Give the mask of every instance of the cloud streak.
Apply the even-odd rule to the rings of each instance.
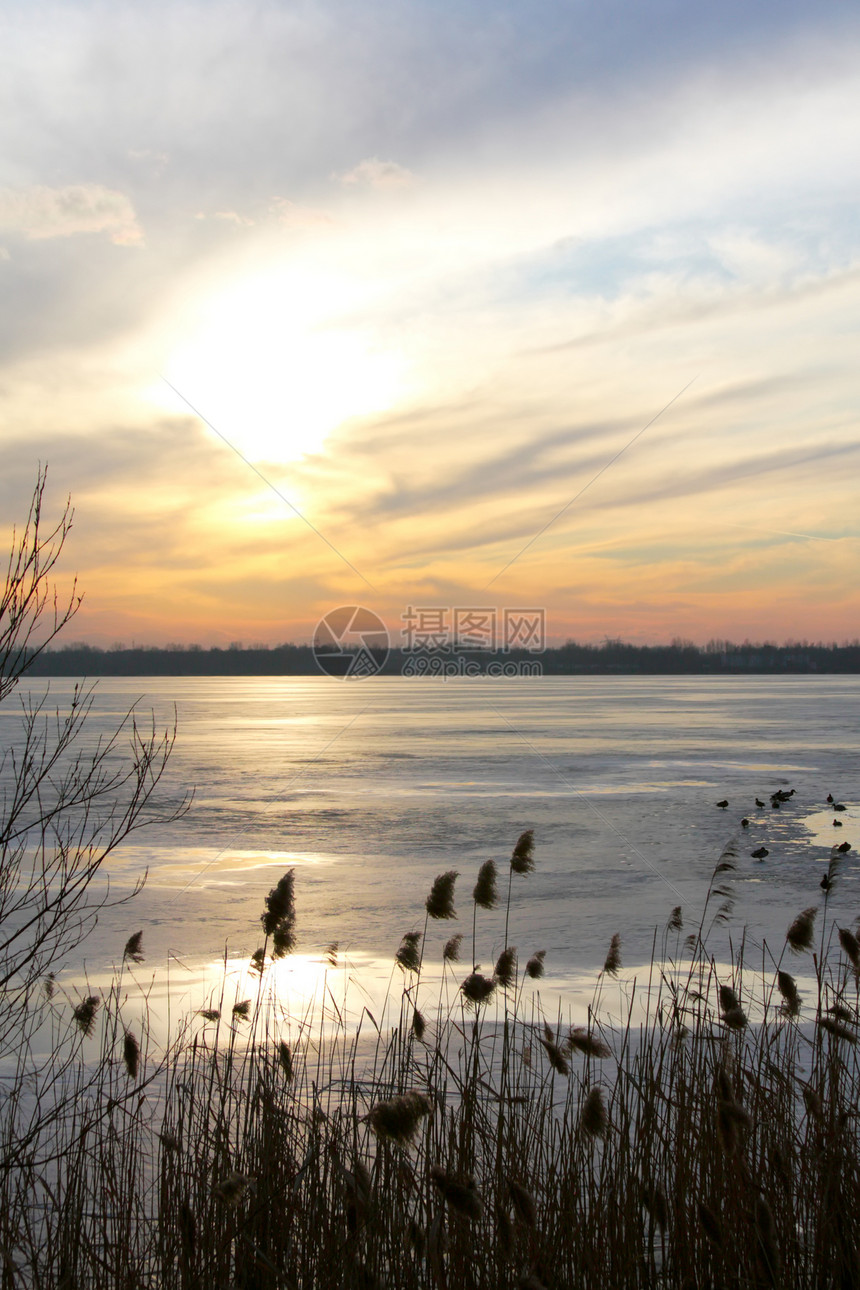
[[[123,246],[142,246],[143,234],[130,199],[124,194],[95,184],[76,184],[59,188],[37,185],[18,189],[0,188],[0,233],[21,234],[31,240],[70,237],[83,234],[105,233],[113,243]]]

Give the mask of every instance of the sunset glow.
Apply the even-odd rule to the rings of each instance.
[[[17,14],[3,45],[5,169],[0,174],[0,276],[7,305],[0,356],[1,523],[20,523],[39,460],[48,461],[54,505],[71,492],[78,514],[68,556],[88,594],[75,633],[95,644],[306,640],[329,607],[361,601],[395,627],[408,604],[542,605],[552,639],[851,639],[860,621],[856,324],[860,302],[857,208],[860,28],[850,13],[802,4],[722,7],[719,24],[682,6],[503,7],[489,31],[480,12],[377,3],[353,12],[333,2],[312,8],[272,5],[241,18],[233,7],[46,6]]]

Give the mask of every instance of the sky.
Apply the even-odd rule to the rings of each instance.
[[[0,539],[23,522],[39,463],[49,464],[48,511],[76,506],[61,572],[78,575],[86,600],[67,639],[146,644],[308,641],[324,613],[354,603],[376,610],[394,636],[413,607],[544,608],[549,640],[849,640],[860,635],[860,437],[858,433],[860,281],[860,14],[853,4],[625,1],[485,4],[421,0],[40,4],[0,5]]]

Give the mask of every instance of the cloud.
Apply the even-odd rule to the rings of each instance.
[[[126,194],[94,184],[78,184],[57,188],[41,185],[19,188],[0,188],[0,230],[22,234],[30,240],[41,240],[87,233],[106,233],[116,245],[141,246],[144,238],[132,204]]]
[[[340,175],[332,176],[345,185],[361,186],[379,189],[394,189],[407,187],[415,183],[415,176],[411,171],[392,161],[384,161],[377,157],[371,157],[363,160],[350,170]]]
[[[279,224],[290,229],[299,230],[311,230],[330,227],[334,225],[335,221],[331,215],[325,211],[307,207],[281,196],[275,196],[269,204],[269,213],[275,217]]]
[[[233,210],[214,211],[213,218],[215,219],[236,224],[240,226],[253,226],[255,222],[251,217],[241,214]]]
[[[195,212],[194,219],[198,221],[214,220],[240,227],[253,227],[264,228],[273,224],[294,231],[314,231],[332,227],[335,223],[334,217],[325,211],[302,205],[285,197],[276,195],[265,202],[255,204],[252,214],[232,208],[216,210],[210,213],[202,210]]]

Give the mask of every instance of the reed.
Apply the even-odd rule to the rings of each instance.
[[[61,1088],[20,1064],[0,1106],[0,1289],[325,1290],[376,1286],[402,1290],[495,1290],[499,1287],[812,1287],[860,1285],[860,1166],[857,942],[855,933],[826,923],[828,892],[787,922],[786,951],[809,954],[817,924],[822,942],[807,961],[816,989],[804,989],[762,946],[762,967],[754,970],[742,935],[730,963],[718,964],[708,952],[706,930],[731,918],[731,854],[719,857],[698,930],[682,947],[683,911],[673,908],[644,973],[623,970],[618,933],[599,972],[587,1025],[543,1014],[537,985],[545,967],[542,950],[521,966],[507,939],[491,976],[458,965],[460,934],[430,946],[427,920],[453,919],[454,870],[438,876],[424,905],[424,933],[408,932],[392,956],[403,972],[398,1023],[388,1030],[364,1009],[356,1025],[327,982],[322,1009],[295,1016],[270,986],[273,964],[298,935],[293,871],[268,893],[262,923],[267,945],[254,956],[259,988],[253,1000],[223,994],[191,1019],[165,1052],[155,1051],[146,1023],[131,1022],[122,975],[105,997],[67,998],[56,980],[44,1001],[57,1048],[76,1042],[82,1056]],[[484,865],[476,878],[472,913],[496,903],[495,870]],[[534,838],[529,832],[516,843],[509,876],[535,871]],[[600,1008],[608,977],[626,1009],[621,1022],[610,1025]],[[142,940],[137,933],[126,942],[123,964],[142,961]],[[341,971],[336,946],[319,951],[326,975]]]

